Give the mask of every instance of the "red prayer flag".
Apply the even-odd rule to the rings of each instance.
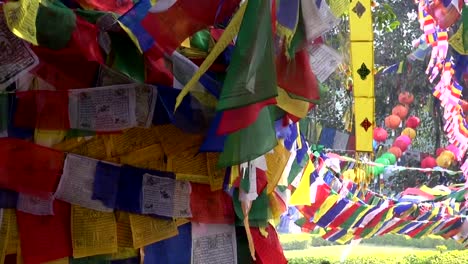
[[[61,175],[64,161],[64,153],[56,150],[40,146],[30,142],[18,139],[10,138],[0,138],[0,188],[10,189],[15,191],[45,198],[55,191],[57,185]]]
[[[68,111],[68,91],[32,90],[29,91],[19,92],[16,93],[17,101],[17,105],[14,120],[14,126],[22,128],[34,128],[50,130],[65,130],[70,128],[70,125]]]
[[[187,38],[199,31],[206,28],[211,25],[222,22],[233,14],[241,0],[200,0],[196,1],[190,0],[179,0],[165,12],[155,13],[149,12],[144,18],[141,23],[144,29],[154,38],[156,47],[163,53],[172,54],[179,45]]]
[[[76,27],[68,44],[64,49],[54,50],[39,46],[32,46],[33,50],[39,58],[40,62],[39,66],[32,72],[37,75],[52,85],[57,89],[72,89],[93,87],[99,67],[99,63],[104,64],[104,59],[97,41],[98,37],[98,29],[92,24],[77,16]]]
[[[210,185],[196,184],[192,183],[192,190],[190,199],[190,203],[192,212],[192,221],[207,224],[233,224],[235,220],[234,209],[231,197],[222,190],[211,192]]]
[[[146,70],[145,81],[147,83],[164,85],[172,88],[174,81],[174,77],[172,73],[172,65],[170,61],[163,57],[161,57],[157,49],[154,46],[147,51],[146,51],[144,55],[145,61],[145,66]]]
[[[106,1],[100,0],[74,0],[83,7],[89,9],[118,13],[119,14],[123,14],[130,9],[133,5],[133,1],[131,0],[104,0]]]
[[[282,247],[279,241],[278,236],[274,228],[270,224],[265,228],[268,233],[268,237],[264,237],[260,232],[258,228],[251,227],[250,229],[255,247],[256,253],[256,264],[269,264],[273,263],[278,264],[284,264],[288,263],[284,255]]]
[[[266,172],[262,170],[257,168],[256,171],[256,178],[257,194],[260,195],[267,186],[268,180]],[[241,177],[238,177],[233,183],[233,187],[238,188],[240,188],[240,185]]]
[[[276,98],[270,98],[270,99],[249,105],[240,108],[230,109],[223,111],[221,119],[218,127],[217,134],[220,135],[230,134],[247,127],[254,123],[257,119],[260,112],[265,106],[276,104]]]
[[[284,51],[279,53],[276,60],[276,66],[278,86],[291,93],[309,100],[319,100],[320,98],[318,83],[310,65],[310,60],[308,52],[303,48],[301,51],[297,52],[294,59],[290,60],[287,59]]]
[[[38,264],[66,257],[72,256],[71,234],[70,225],[71,221],[70,216],[70,204],[56,200],[54,202],[54,215],[44,216],[34,215],[17,211],[17,220],[22,257],[25,264]]]

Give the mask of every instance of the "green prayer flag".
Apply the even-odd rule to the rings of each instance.
[[[270,217],[269,204],[269,200],[266,191],[266,187],[265,190],[258,196],[256,200],[253,201],[249,214],[249,223],[251,227],[266,227],[268,224],[268,220]],[[242,210],[241,203],[239,200],[239,189],[234,189],[233,201],[235,212],[237,216],[236,221],[236,226],[243,226],[244,215]]]
[[[249,169],[246,169],[244,173],[245,174],[241,176],[240,184],[240,188],[244,191],[248,193],[250,190],[250,182],[249,173]]]
[[[462,13],[463,32],[463,42],[464,50],[467,51],[468,51],[468,6],[465,5],[463,8]]]
[[[248,1],[245,14],[240,29],[231,61],[217,107],[217,111],[239,108],[276,97],[278,95],[276,77],[275,59],[271,23],[270,0]]]
[[[37,41],[39,45],[56,50],[66,47],[72,36],[72,34],[76,27],[76,17],[73,11],[65,6],[64,4],[59,1],[42,0],[40,3],[36,20]]]
[[[299,14],[299,21],[297,25],[296,31],[292,39],[291,44],[288,49],[288,55],[290,58],[294,58],[296,53],[302,49],[303,47],[304,42],[305,44],[306,38],[304,26],[302,15],[302,11],[300,9]]]
[[[305,153],[301,161],[301,163],[298,163],[297,159],[295,159],[291,167],[290,174],[289,172],[288,179],[288,185],[290,185],[299,174],[306,165],[308,160],[308,155],[309,154]]]
[[[145,79],[145,73],[144,58],[130,38],[125,35],[122,35],[113,33],[109,33],[111,40],[113,60],[112,67],[113,68],[123,73],[137,81],[143,83]]]
[[[241,164],[245,162],[254,160],[273,149],[277,144],[276,133],[274,127],[274,120],[271,113],[272,109],[271,107],[264,107],[260,112],[256,121],[248,127],[240,130],[228,135],[225,140],[224,149],[219,158],[218,163],[218,167],[227,167]]]

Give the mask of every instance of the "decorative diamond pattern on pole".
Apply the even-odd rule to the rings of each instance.
[[[359,1],[358,1],[355,6],[352,10],[360,19],[362,16],[366,11],[366,9],[364,5]]]
[[[357,72],[363,81],[364,80],[365,80],[370,73],[370,71],[365,64],[366,63],[363,63],[360,68],[360,69],[357,70]]]
[[[360,125],[364,128],[366,132],[367,132],[369,128],[373,125],[366,117],[361,123]]]

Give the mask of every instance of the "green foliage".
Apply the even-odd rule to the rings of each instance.
[[[392,7],[388,3],[384,3],[384,4],[378,7],[374,13],[374,23],[375,29],[379,32],[391,32],[395,30],[396,28],[400,26],[400,22]]]
[[[436,245],[436,249],[441,253],[445,252],[446,250],[447,252],[447,247],[444,245],[438,245],[437,247]]]
[[[453,240],[447,240],[434,236],[429,236],[418,239],[413,239],[403,235],[387,234],[388,235],[374,237],[362,240],[362,244],[384,246],[408,247],[422,249],[435,249],[439,250],[444,249],[443,251],[452,250],[462,250],[463,246]],[[284,234],[279,237],[284,250],[301,250],[313,247],[321,247],[335,245],[339,244],[325,240],[318,234]]]
[[[374,237],[369,239],[363,240],[362,244],[369,244],[385,246],[411,247],[415,248],[426,249],[440,249],[437,247],[445,247],[445,250],[460,250],[464,247],[453,240],[447,240],[437,237],[423,237],[419,239],[413,239],[406,236],[390,234],[389,235]]]
[[[428,253],[418,253],[405,256],[400,259],[393,258],[388,256],[381,256],[377,255],[370,257],[350,257],[343,263],[350,264],[396,264],[394,263],[403,264],[420,264],[443,263],[457,264],[468,263],[468,254],[464,251],[448,251],[450,252],[426,254]],[[302,257],[297,258],[293,258],[289,259],[289,264],[320,264],[329,261],[329,263],[340,263],[335,261],[333,261],[328,258]]]

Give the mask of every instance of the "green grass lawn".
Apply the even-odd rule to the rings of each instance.
[[[362,245],[358,245],[353,247],[348,257],[365,257],[369,256],[390,257],[395,257],[395,259],[401,258],[407,255],[414,253],[418,253],[418,255],[425,254],[429,255],[438,253],[438,251],[429,249],[421,249],[404,247],[382,246]],[[340,260],[342,256],[345,251],[350,246],[345,245],[343,246],[335,246],[313,247],[307,249],[301,250],[289,250],[284,252],[287,258],[309,257],[326,258],[331,260],[336,261]]]

